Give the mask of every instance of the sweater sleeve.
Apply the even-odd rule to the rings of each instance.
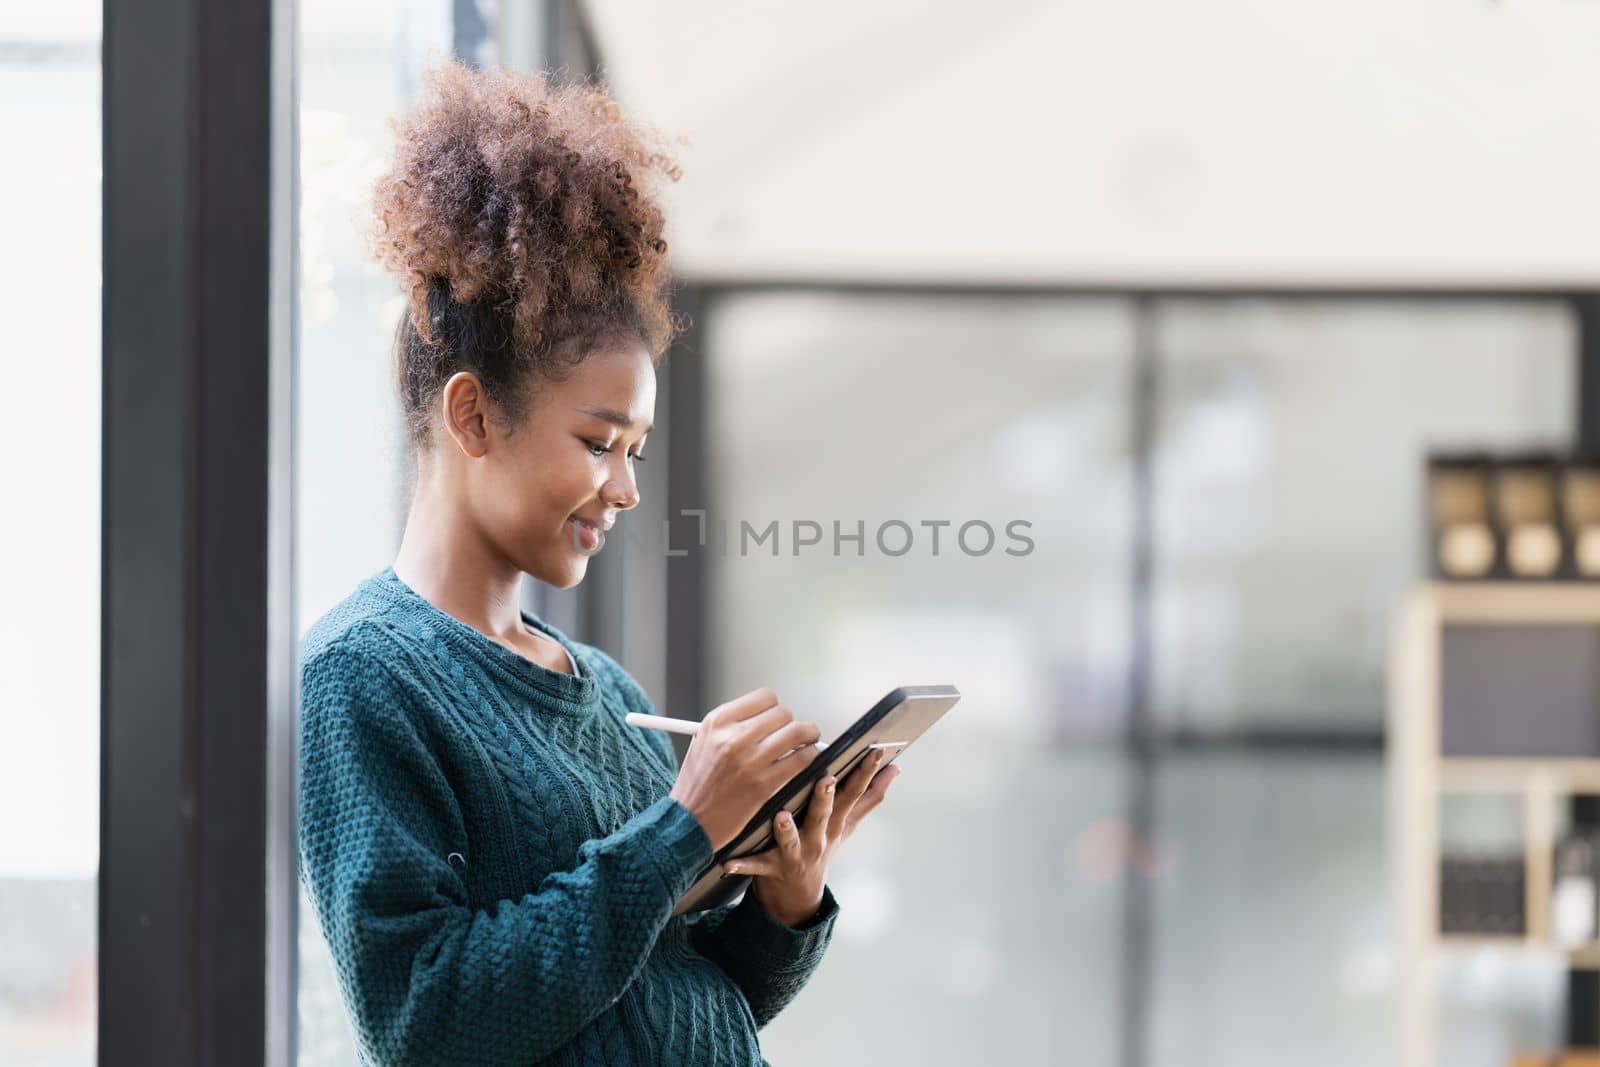
[[[831,940],[839,907],[829,887],[825,885],[819,911],[797,927],[786,926],[769,915],[752,891],[747,890],[739,902],[689,915],[691,945],[702,955],[718,964],[742,990],[760,1029],[793,1000],[817,968]],[[650,700],[634,679],[604,651],[587,645],[584,650],[602,666],[613,684],[618,686],[629,709],[647,714],[657,714]],[[648,743],[657,749],[667,768],[676,768],[677,758],[669,737],[661,731],[644,730]],[[714,857],[708,855],[702,866]]]
[[[696,818],[672,797],[664,797],[608,835],[580,845],[575,866],[547,875],[532,893],[485,907],[469,906],[465,883],[447,857],[465,842],[463,817],[446,778],[412,716],[417,702],[377,656],[334,646],[303,666],[300,813],[301,871],[333,953],[341,988],[366,1056],[376,1064],[525,1064],[557,1050],[618,999],[642,968],[676,901],[712,856],[709,840]]]
[[[795,928],[775,920],[761,905],[754,891],[747,889],[739,902],[690,916],[690,941],[697,951],[720,966],[743,991],[759,1029],[765,1026],[795,998],[819,965],[831,939],[839,908],[830,887],[825,884],[819,911]]]

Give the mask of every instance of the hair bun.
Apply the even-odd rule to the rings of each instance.
[[[492,300],[513,318],[516,347],[535,361],[556,342],[627,324],[656,355],[665,349],[676,329],[666,297],[664,221],[653,189],[660,179],[675,180],[680,173],[655,131],[627,120],[602,86],[586,83],[555,86],[545,74],[471,69],[452,61],[426,71],[417,105],[393,124],[396,140],[393,164],[375,183],[373,246],[377,262],[396,275],[409,297],[413,324],[425,340],[433,342],[442,323],[428,311],[428,288],[441,280],[456,303]]]

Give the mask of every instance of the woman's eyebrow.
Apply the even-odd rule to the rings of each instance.
[[[634,424],[627,414],[606,408],[583,408],[578,410],[583,414],[595,417],[624,429],[631,429]],[[643,427],[642,432],[647,434],[653,430],[653,424]]]

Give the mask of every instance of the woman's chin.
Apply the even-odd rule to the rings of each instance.
[[[555,587],[564,589],[576,587],[586,575],[587,567],[587,558],[582,558],[569,569],[567,580],[557,583],[553,583]]]
[[[562,558],[552,562],[548,560],[539,561],[537,566],[525,568],[526,573],[543,583],[554,588],[563,589],[572,588],[579,584],[586,575],[588,558],[580,553],[567,551]]]

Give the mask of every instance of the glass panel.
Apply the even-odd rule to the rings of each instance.
[[[1158,778],[1154,959],[1146,1015],[1151,1032],[1151,1067],[1270,1067],[1286,1060],[1312,1067],[1398,1064],[1400,1044],[1395,1028],[1400,944],[1389,873],[1384,764],[1380,755],[1299,753],[1264,756],[1215,753],[1178,754],[1165,761]],[[1504,1067],[1518,1052],[1559,1045],[1566,996],[1564,960],[1552,953],[1469,948],[1440,955],[1437,984],[1439,1064]],[[1521,835],[1518,812],[1474,801],[1441,808],[1449,847],[1502,850]]]
[[[1130,310],[1124,301],[774,293],[721,299],[708,311],[711,619],[713,701],[767,685],[830,737],[896,684],[955,683],[964,699],[908,756],[896,793],[839,855],[831,875],[843,908],[824,976],[762,1033],[773,1062],[801,1062],[837,1053],[837,1017],[903,1019],[905,1023],[852,1036],[852,1058],[865,1062],[1047,1062],[1068,1046],[1085,1062],[1108,1062],[1115,1054],[1118,886],[1115,874],[1123,775],[1117,759],[1094,748],[1062,749],[1062,740],[1103,734],[1121,723],[1128,658]],[[775,523],[773,542],[741,542],[740,522],[761,533]]]
[[[13,520],[0,525],[6,606],[0,631],[6,662],[0,678],[0,860],[0,1062],[42,1065],[92,1064],[95,1060],[97,971],[96,892],[99,857],[101,344],[101,4],[80,0],[0,7],[0,127],[29,164],[0,167],[0,231],[15,254],[0,257],[0,291],[27,304],[26,312],[6,316],[7,380],[47,374],[71,405],[71,431],[40,440],[37,425],[22,417],[7,420],[6,455],[17,460],[0,464],[0,498],[13,505]]]
[[[392,279],[373,264],[366,245],[372,182],[384,165],[390,141],[386,123],[405,108],[400,32],[387,7],[344,0],[337,4],[311,5],[301,14],[300,245],[301,267],[298,410],[300,555],[297,561],[300,621],[305,628],[393,555],[404,521],[402,428],[393,383],[391,341],[403,302]]]
[[[386,122],[405,108],[407,81],[403,26],[425,20],[430,5],[409,4],[404,18],[395,18],[393,6],[371,0],[342,0],[300,6],[301,192],[297,490],[299,494],[297,588],[301,632],[366,577],[394,558],[403,524],[406,493],[400,417],[392,381],[391,340],[402,302],[393,281],[371,264],[365,240],[373,178],[384,165],[389,143]],[[356,1062],[357,1054],[330,955],[311,902],[301,890],[298,982],[299,1062],[304,1067],[343,1067]],[[448,8],[435,4],[445,15],[438,28],[448,46]],[[425,25],[419,35],[434,43]]]
[[[1156,591],[1153,684],[1156,717],[1164,725],[1209,730],[1233,727],[1380,729],[1389,615],[1405,589],[1425,576],[1424,460],[1430,449],[1568,447],[1574,408],[1574,328],[1565,305],[1552,302],[1442,302],[1215,299],[1165,301],[1159,305],[1160,382],[1155,482]]]
[[[1177,755],[1165,761],[1157,782],[1158,839],[1153,980],[1147,1007],[1154,1067],[1261,1067],[1287,1062],[1312,1065],[1391,1064],[1398,1046],[1391,1028],[1397,945],[1387,876],[1383,763],[1376,755],[1199,755]]]

